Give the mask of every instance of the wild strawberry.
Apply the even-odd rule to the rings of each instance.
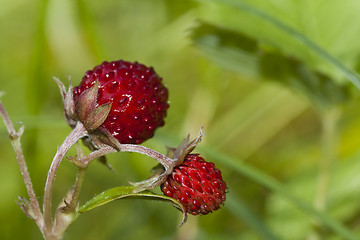
[[[223,180],[220,170],[216,168],[212,162],[207,162],[197,154],[187,154],[182,164],[175,167],[172,173],[161,186],[161,189],[164,194],[177,200],[184,205],[188,213],[195,215],[201,214],[205,215],[215,210],[219,209],[226,199],[226,184]]]
[[[106,119],[100,126],[104,128],[121,143],[133,143],[138,144],[152,137],[157,128],[164,125],[164,120],[168,107],[168,91],[162,82],[162,78],[157,75],[153,69],[136,62],[133,63],[121,60],[110,62],[105,61],[91,70],[87,71],[79,86],[75,87],[73,91],[75,106],[81,94],[85,92],[96,84],[98,84],[96,106],[97,107],[104,105],[112,105]]]

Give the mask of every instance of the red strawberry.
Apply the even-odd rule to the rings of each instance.
[[[75,87],[73,92],[75,104],[81,94],[86,90],[90,88],[98,81],[98,91],[96,107],[106,104],[111,104],[111,109],[106,119],[100,126],[104,128],[121,143],[134,143],[138,144],[152,137],[157,128],[164,125],[164,120],[168,107],[168,91],[162,82],[162,78],[157,75],[153,69],[136,62],[132,63],[126,61],[120,60],[118,61],[108,62],[104,61],[102,64],[97,66],[92,70],[87,71],[79,86]]]
[[[223,181],[220,170],[216,168],[212,162],[207,162],[197,154],[187,154],[183,163],[174,168],[172,174],[168,176],[167,180],[161,185],[161,189],[164,194],[177,200],[184,205],[188,213],[195,215],[200,214],[205,215],[215,210],[219,209],[226,199],[226,183]]]

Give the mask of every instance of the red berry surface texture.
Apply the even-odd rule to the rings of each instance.
[[[184,205],[188,213],[195,215],[201,214],[205,215],[215,210],[219,209],[226,199],[226,184],[222,178],[221,171],[215,167],[214,163],[205,161],[204,159],[197,154],[188,154],[185,158],[184,162],[176,167],[175,167],[173,172],[161,186],[161,189],[164,194],[177,200]]]
[[[79,97],[85,90],[90,88],[98,81],[98,88],[97,106],[107,103],[111,103],[111,109],[107,118],[102,125],[113,136],[121,143],[125,144],[129,143],[134,144],[139,144],[153,136],[156,129],[164,125],[164,119],[169,106],[168,101],[168,91],[162,82],[162,78],[158,76],[152,67],[146,67],[145,65],[135,62],[134,63],[121,60],[110,62],[104,62],[93,69],[86,72],[79,86],[74,88],[74,98],[75,104]]]

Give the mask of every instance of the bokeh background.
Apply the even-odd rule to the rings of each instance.
[[[22,143],[35,190],[41,202],[47,172],[56,149],[71,130],[63,119],[61,97],[52,77],[56,76],[66,82],[69,75],[77,85],[86,71],[101,62],[121,59],[140,62],[153,67],[162,77],[170,92],[170,106],[165,126],[157,131],[154,138],[143,144],[164,153],[167,146],[176,146],[189,133],[195,137],[201,126],[205,127],[205,139],[197,151],[220,168],[229,188],[225,206],[220,210],[206,216],[190,217],[187,223],[178,229],[182,214],[169,204],[142,200],[120,200],[82,214],[67,232],[64,239],[149,239],[310,239],[360,239],[360,119],[359,78],[356,73],[360,66],[360,14],[360,2],[356,0],[210,0],[206,1],[142,0],[16,0],[0,0],[0,90],[6,93],[1,99],[13,121],[22,121],[26,128]],[[27,196],[5,126],[0,123],[0,239],[41,239],[41,235],[35,224],[21,212],[15,201],[18,195]],[[84,203],[96,194],[113,187],[127,185],[129,181],[140,181],[151,175],[150,170],[157,162],[138,154],[116,153],[108,157],[115,174],[96,161],[89,168],[80,200]],[[75,179],[76,167],[65,159],[60,167],[55,186],[54,202],[58,203]]]

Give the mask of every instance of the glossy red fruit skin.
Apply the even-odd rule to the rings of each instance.
[[[215,210],[219,209],[226,199],[226,190],[227,188],[226,183],[222,178],[221,171],[215,167],[214,163],[205,161],[199,154],[188,154],[185,158],[184,162],[176,167],[175,167],[173,172],[161,186],[161,189],[164,194],[177,200],[184,205],[188,213],[195,215],[205,215]]]
[[[102,126],[121,143],[126,144],[139,144],[153,136],[156,129],[164,125],[164,120],[169,107],[168,100],[168,91],[162,82],[162,78],[157,75],[152,67],[148,67],[137,62],[130,62],[120,60],[111,62],[105,61],[101,64],[86,72],[79,86],[75,87],[73,92],[75,104],[80,95],[87,89],[91,87],[98,81],[99,85],[97,104],[99,106],[105,103],[111,103],[111,109],[109,114]]]

